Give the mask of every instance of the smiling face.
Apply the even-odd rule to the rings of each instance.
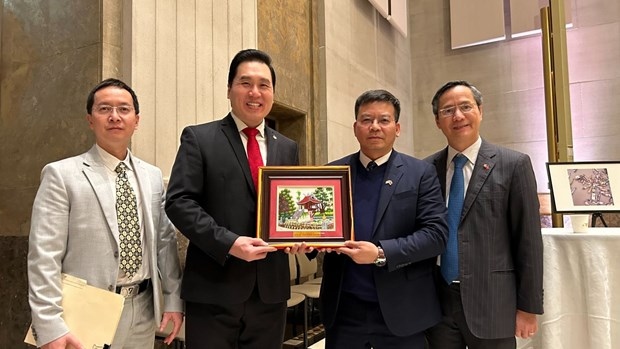
[[[395,111],[394,107],[391,103],[379,101],[364,104],[360,106],[356,120],[353,126],[355,136],[360,144],[360,149],[365,155],[374,160],[388,153],[393,147],[396,137],[398,137],[400,132],[400,124],[395,121]]]
[[[474,98],[472,91],[466,86],[458,85],[444,92],[439,99],[438,107],[440,111],[455,107],[453,116],[442,116],[441,111],[436,118],[436,125],[443,132],[447,139],[450,146],[458,151],[462,151],[476,142],[479,137],[479,130],[482,119],[482,105],[478,106]],[[472,109],[464,112],[462,110]],[[467,107],[474,106],[471,108]]]
[[[120,159],[124,159],[126,155],[127,149],[131,138],[139,123],[139,116],[134,112],[132,95],[126,90],[121,88],[110,86],[97,91],[94,96],[94,101],[91,114],[86,115],[90,127],[94,132],[97,144],[109,153]]]
[[[274,91],[271,76],[271,72],[268,66],[262,62],[258,61],[248,61],[242,63],[238,66],[236,74],[231,84],[228,89],[228,98],[231,104],[232,112],[248,126],[253,127],[258,126],[269,113],[273,105]]]

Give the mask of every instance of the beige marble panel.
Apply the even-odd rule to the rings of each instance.
[[[155,2],[150,0],[133,0],[132,5],[132,11],[134,15],[132,19],[132,37],[131,41],[132,59],[131,75],[132,87],[137,95],[140,102],[141,116],[139,127],[132,139],[132,150],[135,154],[151,164],[156,164],[155,136],[156,116],[155,102],[156,98],[156,56],[155,52],[156,40],[154,33],[156,14]]]
[[[256,1],[248,1],[242,0],[241,5],[242,19],[242,23],[245,23],[242,27],[242,47],[246,48],[249,47],[256,47],[258,41],[257,34],[257,22],[258,20],[257,5]]]
[[[325,0],[325,10],[324,14],[325,20],[325,47],[335,48],[341,45],[345,45],[350,42],[351,44],[353,32],[351,29],[352,16],[351,1],[333,1]],[[362,4],[364,2],[359,0],[358,4]]]
[[[413,8],[413,13],[410,17],[410,31],[411,53],[412,57],[431,57],[448,55],[452,51],[450,47],[450,34],[449,9],[442,6],[441,1],[425,1],[414,6],[410,6],[410,12]]]
[[[176,155],[176,140],[181,131],[177,130],[178,108],[177,87],[185,81],[180,81],[178,69],[179,60],[179,36],[177,30],[178,22],[183,20],[177,16],[177,6],[175,0],[156,0],[155,36],[158,40],[155,49],[156,87],[155,91],[156,95],[155,105],[156,111],[155,145],[156,157],[155,165],[159,167],[163,173],[169,173]]]
[[[213,21],[213,5],[212,0],[196,1],[196,99],[196,123],[203,123],[214,119],[214,106],[213,99],[214,95],[213,74],[213,38],[211,34],[211,30]],[[179,126],[182,128],[186,125]],[[218,90],[222,88],[221,85]]]
[[[229,102],[227,99],[227,77],[230,61],[236,52],[229,51],[229,42],[241,39],[232,37],[228,33],[228,26],[232,24],[228,22],[228,4],[224,1],[213,1],[213,19],[211,31],[213,40],[212,45],[213,59],[211,63],[213,67],[212,86],[213,84],[213,99],[214,111],[213,119],[219,119],[225,116],[229,112],[230,108]]]
[[[591,138],[611,136],[620,134],[620,124],[617,117],[620,109],[620,99],[616,91],[620,91],[620,77],[615,79],[607,80],[586,82],[579,84],[580,88],[580,95],[571,98],[579,98],[582,105],[582,109],[580,113],[573,113],[573,137],[575,141],[580,138]],[[610,146],[606,153],[610,160],[620,158],[620,146],[618,146],[620,141],[616,141],[614,146]],[[595,154],[589,154],[589,156],[595,156]]]
[[[350,33],[351,40],[347,42],[343,42],[336,46],[331,46],[335,50],[337,49],[342,51],[350,61],[354,62],[362,69],[368,70],[374,74],[376,74],[377,67],[379,67],[385,62],[378,62],[378,53],[387,46],[390,46],[388,42],[386,45],[381,45],[381,33],[378,33],[378,29],[375,23],[380,23],[387,27],[391,27],[387,21],[380,14],[374,7],[365,2],[357,2],[350,5],[353,11],[347,29]]]
[[[327,120],[337,122],[344,125],[351,125],[355,119],[354,110],[354,103],[356,99],[363,91],[371,86],[372,81],[360,78],[360,74],[356,75],[352,73],[351,68],[347,60],[340,57],[330,48],[326,48],[326,77],[328,77],[326,83],[326,98]]]
[[[620,2],[613,0],[572,0],[576,3],[574,4],[575,12],[575,25],[578,27],[586,27],[612,23],[616,23],[620,21]]]
[[[122,79],[122,47],[116,44],[111,44],[103,42],[101,45],[101,75],[103,79],[111,77],[118,78]],[[127,81],[128,84],[131,81]]]
[[[481,131],[482,136],[494,143],[505,144],[517,141],[521,142],[542,141],[546,140],[546,126],[544,92],[542,88],[529,90],[507,92],[500,95],[485,95],[485,99],[482,106],[483,116]]]
[[[352,153],[359,151],[359,144],[355,137],[351,127],[336,122],[328,121],[327,125],[328,129],[328,161],[333,161]]]
[[[569,81],[574,82],[601,80],[620,77],[620,69],[617,68],[620,55],[620,21],[607,24],[588,27],[583,27],[567,31],[567,41]]]
[[[197,123],[197,76],[197,39],[196,0],[189,1],[177,2],[176,6],[178,22],[177,23],[177,64],[176,71],[178,80],[176,93],[177,99],[177,117],[175,131],[175,135],[180,134],[183,128],[188,125]],[[177,141],[173,134],[171,147],[175,150]]]
[[[473,0],[464,1],[460,0],[450,0],[450,17],[451,39],[451,47],[455,49],[483,43],[487,42],[500,40],[505,38],[504,7],[504,3],[499,1]]]
[[[227,22],[230,24],[227,29],[228,35],[231,40],[228,40],[228,52],[231,58],[240,50],[249,47],[243,47],[243,31],[242,26],[233,24],[238,23],[243,23],[242,2],[244,0],[227,0],[226,2],[228,10],[227,13]]]
[[[331,125],[338,124],[343,128],[352,130],[354,115],[353,107],[356,99],[362,92],[371,89],[387,89],[398,97],[405,113],[411,113],[411,74],[409,42],[378,13],[369,2],[349,1],[326,3],[325,19],[326,23],[326,97],[328,126],[329,150],[330,157],[340,152],[331,150],[331,144],[342,144],[342,139],[335,139],[339,134],[332,134]],[[414,123],[405,118],[401,124],[401,135],[396,144],[400,152],[413,153],[412,128]],[[350,144],[340,146],[344,149],[359,149],[357,141],[351,137]]]
[[[425,105],[422,106],[418,104],[414,106],[414,110],[419,110],[413,122],[413,134],[414,152],[413,156],[421,158],[428,156],[445,147],[446,147],[447,143],[443,134],[437,127],[435,123],[432,115],[422,115],[422,111],[428,111],[429,107]]]
[[[159,1],[151,0],[133,0],[132,80],[142,102],[143,118],[141,127],[133,139],[132,148],[135,153],[162,168],[165,178],[169,173],[178,147],[181,130],[188,125],[222,118],[229,110],[229,102],[226,97],[228,66],[233,55],[244,46],[256,47],[256,1],[244,0],[227,1],[197,0],[179,2],[172,0]]]
[[[101,19],[102,21],[101,25],[102,29],[102,39],[103,43],[116,46],[121,47],[123,31],[121,17],[122,19],[123,13],[122,0],[102,0],[102,15]],[[87,16],[92,16],[92,14],[83,14]]]
[[[575,145],[574,157],[575,161],[617,161],[620,157],[617,150],[620,146],[617,135],[604,135],[600,136],[574,139],[574,147]]]
[[[512,90],[519,91],[519,90],[538,89],[544,86],[543,73],[542,46],[540,37],[531,37],[518,40],[514,40],[509,46],[510,68],[510,73],[512,85]]]

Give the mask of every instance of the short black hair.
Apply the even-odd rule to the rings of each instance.
[[[395,96],[389,92],[385,90],[377,89],[379,90],[370,90],[363,93],[358,97],[355,103],[355,117],[357,120],[358,113],[361,106],[369,103],[378,102],[385,102],[390,103],[393,105],[395,112],[395,122],[399,122],[400,111],[401,109],[399,100]]]
[[[263,63],[268,66],[271,73],[272,83],[273,88],[275,91],[276,79],[276,75],[275,70],[272,65],[272,60],[270,56],[266,53],[262,51],[255,49],[246,49],[238,52],[234,57],[231,62],[228,75],[228,88],[230,88],[235,77],[237,73],[238,67],[241,63],[254,61]]]
[[[113,78],[109,78],[102,81],[91,90],[88,96],[87,101],[86,108],[88,114],[92,114],[92,109],[94,102],[94,97],[97,91],[105,88],[110,86],[120,88],[128,91],[133,99],[133,106],[136,114],[139,114],[139,104],[137,96],[131,87],[122,81],[118,79]]]
[[[445,83],[442,87],[438,89],[433,98],[431,103],[433,112],[436,118],[438,117],[439,107],[439,100],[444,93],[453,88],[457,86],[463,86],[468,87],[471,91],[478,107],[482,105],[483,99],[481,92],[472,84],[464,80],[456,80]]]

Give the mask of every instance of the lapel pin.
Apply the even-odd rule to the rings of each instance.
[[[389,179],[385,181],[385,184],[389,186],[391,186],[393,183],[393,181]]]
[[[490,170],[488,169],[490,168],[488,164],[484,163],[486,164],[483,164],[483,168],[486,170]]]
[[[277,139],[278,138],[274,135],[272,135],[273,139]]]

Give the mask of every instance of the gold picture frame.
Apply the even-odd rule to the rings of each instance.
[[[354,239],[350,170],[348,166],[267,166],[259,168],[258,209],[257,216],[257,236],[273,246],[280,248],[288,247],[303,242],[310,246],[319,247],[335,247],[342,246],[345,241]]]

